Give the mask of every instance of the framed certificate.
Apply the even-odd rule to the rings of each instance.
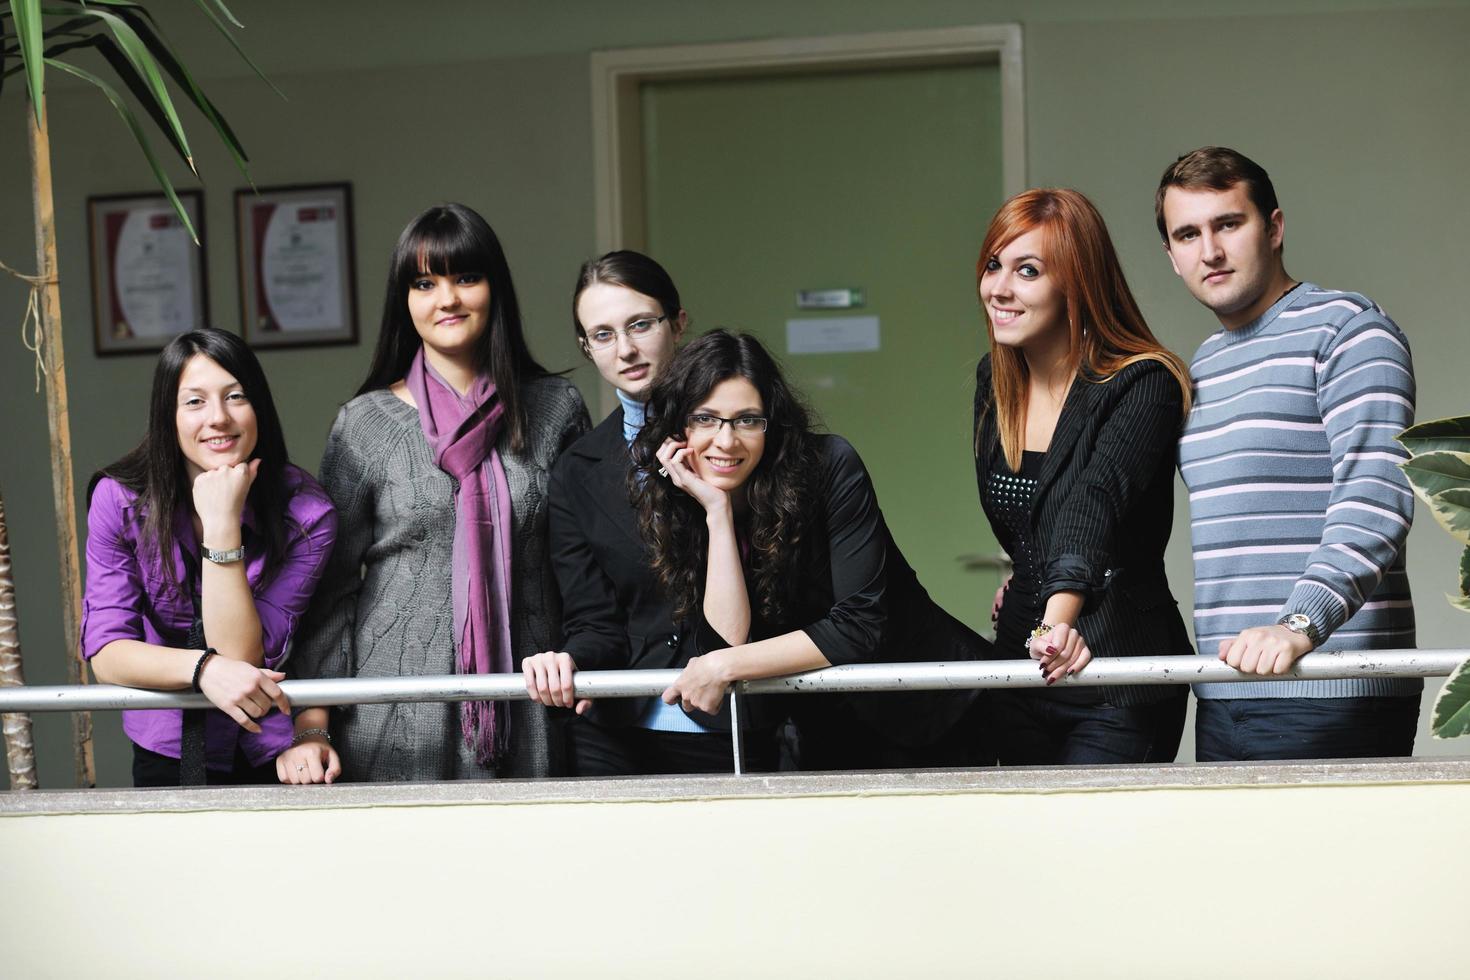
[[[203,192],[188,189],[177,193],[199,234],[201,245],[197,247],[167,198],[157,194],[95,196],[87,198],[93,302],[94,348],[99,356],[140,352],[157,352],[176,335],[208,324]]]
[[[243,337],[255,348],[357,343],[358,338],[351,186],[348,182],[236,190],[235,205]]]

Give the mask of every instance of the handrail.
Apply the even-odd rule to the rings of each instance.
[[[1445,677],[1470,655],[1470,648],[1426,650],[1321,651],[1304,656],[1285,675],[1245,675],[1210,656],[1094,659],[1083,672],[1058,683],[1075,686],[1291,681],[1375,677]],[[1041,687],[1044,682],[1034,660],[841,665],[782,677],[742,682],[734,686],[740,694],[888,692]],[[528,700],[522,674],[508,674],[283,680],[280,686],[295,708],[371,703],[494,700]],[[23,685],[0,688],[0,713],[156,709],[210,707],[210,703],[201,693],[142,690],[108,684],[39,686]],[[573,679],[577,698],[656,697],[680,674],[678,670],[647,670],[581,671]]]

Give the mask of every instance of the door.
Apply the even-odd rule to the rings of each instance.
[[[693,320],[693,333],[722,326],[755,334],[776,354],[828,430],[849,438],[866,462],[893,535],[935,600],[982,633],[999,573],[983,562],[998,550],[979,508],[974,472],[971,424],[974,370],[986,342],[975,291],[975,261],[987,222],[1002,200],[1000,74],[996,65],[950,65],[868,71],[644,82],[641,88],[646,249],[671,271]],[[872,316],[878,320],[878,349],[789,353],[788,321]],[[863,306],[838,310],[798,310],[798,290],[861,289]],[[967,571],[964,556],[983,558]]]

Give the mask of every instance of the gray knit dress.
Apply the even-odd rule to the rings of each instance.
[[[294,677],[389,677],[456,673],[451,584],[451,554],[454,535],[453,479],[435,465],[416,410],[385,389],[355,397],[339,411],[322,460],[320,479],[338,509],[339,531],[335,549],[307,613],[295,635],[287,671]],[[560,740],[543,707],[519,700],[510,704],[511,750],[493,771],[480,766],[462,740],[458,703],[413,703],[346,706],[332,709],[331,732],[343,764],[343,778],[356,781],[403,781],[548,775],[560,772]],[[527,417],[527,449],[513,454],[503,433],[498,446],[509,487],[513,519],[511,637],[516,668],[526,655],[555,648],[560,639],[560,601],[547,553],[546,485],[550,468],[560,452],[591,425],[578,389],[565,379],[547,376],[521,383]]]

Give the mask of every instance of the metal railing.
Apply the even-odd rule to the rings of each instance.
[[[1080,686],[1176,684],[1447,676],[1470,655],[1470,648],[1424,650],[1322,651],[1303,656],[1285,675],[1245,675],[1217,659],[1198,656],[1099,659],[1058,684]],[[739,705],[741,695],[768,694],[885,692],[1044,687],[1036,662],[1029,660],[867,664],[837,666],[781,677],[739,682],[731,687],[732,730],[740,732]],[[495,700],[529,700],[522,674],[511,674],[286,680],[279,685],[295,708],[374,703]],[[93,685],[19,686],[0,688],[0,713],[26,712],[163,709],[211,707],[207,697],[191,692],[166,692],[97,684]],[[580,671],[574,677],[575,697],[592,699],[658,696],[674,681],[680,670]],[[732,739],[735,775],[743,774],[739,736]]]

